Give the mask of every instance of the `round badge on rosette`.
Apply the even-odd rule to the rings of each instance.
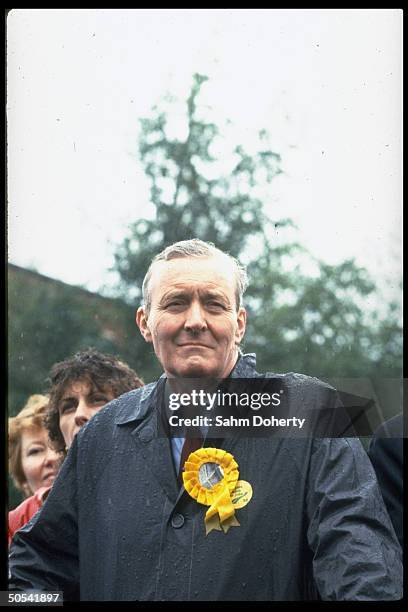
[[[252,487],[248,482],[239,480],[239,469],[233,455],[224,450],[215,448],[200,448],[189,455],[185,463],[182,475],[185,488],[189,495],[199,503],[210,507],[205,514],[206,536],[213,530],[223,530],[225,534],[233,526],[239,527],[240,525],[235,515],[235,510],[244,507],[250,500],[252,496]]]

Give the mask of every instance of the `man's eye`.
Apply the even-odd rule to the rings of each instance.
[[[166,308],[179,307],[183,306],[184,303],[180,300],[174,300],[166,304]]]
[[[221,309],[225,309],[224,304],[221,303],[216,301],[210,301],[209,303],[208,301],[208,306],[212,307],[210,308]]]

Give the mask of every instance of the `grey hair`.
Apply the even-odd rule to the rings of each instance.
[[[155,263],[162,261],[168,261],[173,259],[194,257],[195,258],[223,257],[230,261],[234,268],[235,273],[236,287],[235,293],[237,309],[238,310],[242,303],[243,295],[248,285],[248,277],[245,267],[235,258],[219,249],[212,242],[205,242],[199,239],[192,239],[177,242],[167,247],[154,257],[144,278],[142,288],[143,298],[143,302],[146,313],[149,313],[151,305],[151,293],[149,285],[151,280],[153,267]]]

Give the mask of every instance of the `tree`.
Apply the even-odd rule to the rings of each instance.
[[[186,106],[185,124],[187,136],[182,140],[169,135],[169,114],[155,106],[151,117],[142,119],[139,146],[140,161],[150,182],[150,201],[155,213],[153,219],[138,219],[132,224],[128,235],[117,249],[114,268],[120,275],[120,290],[124,298],[140,301],[143,277],[153,256],[166,246],[176,241],[196,237],[209,241],[247,264],[251,282],[245,300],[250,320],[245,343],[247,350],[257,352],[263,368],[278,371],[296,370],[320,377],[329,376],[401,376],[401,331],[395,305],[390,305],[390,317],[385,323],[374,314],[368,316],[366,305],[376,288],[366,271],[349,260],[336,267],[316,261],[317,276],[302,275],[299,265],[288,269],[287,262],[293,263],[305,256],[305,250],[295,241],[277,239],[277,233],[284,236],[294,227],[289,219],[271,220],[266,216],[259,194],[261,184],[269,185],[281,171],[281,157],[268,146],[268,133],[264,130],[259,133],[259,150],[250,154],[240,144],[233,149],[231,171],[227,174],[219,172],[214,150],[220,137],[219,128],[213,123],[199,116],[198,95],[208,77],[196,74]]]

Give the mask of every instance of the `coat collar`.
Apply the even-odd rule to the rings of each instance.
[[[247,354],[241,354],[233,370],[230,375],[231,378],[246,378],[257,377],[258,375],[256,371],[256,353],[249,353]]]
[[[144,419],[149,412],[154,406],[160,392],[161,384],[164,388],[165,378],[164,373],[158,381],[148,384],[138,389],[126,393],[118,398],[120,405],[115,414],[114,421],[116,425],[123,425],[135,421],[140,421]]]

